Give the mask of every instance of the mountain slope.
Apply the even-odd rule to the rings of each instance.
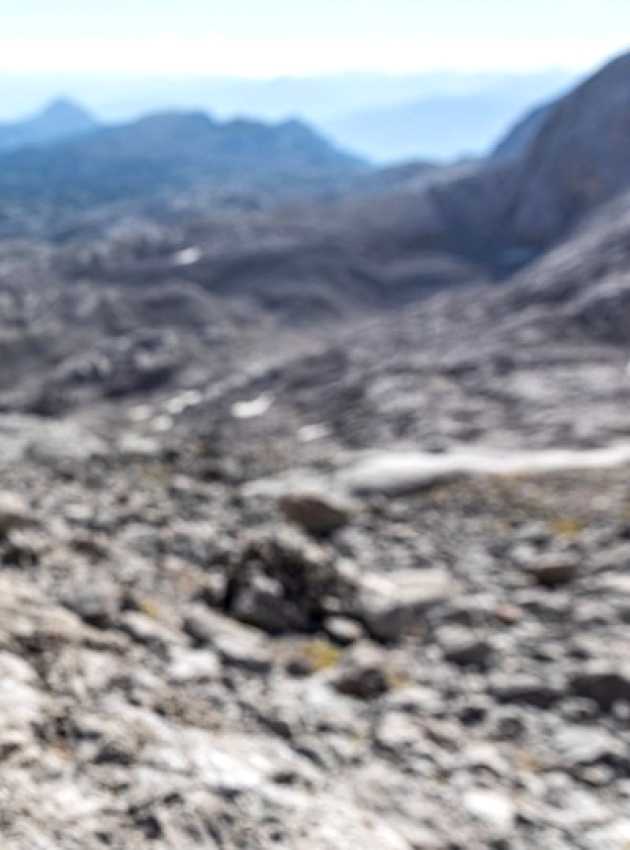
[[[538,243],[565,231],[583,215],[630,185],[630,161],[627,144],[630,137],[630,53],[608,64],[604,69],[559,102],[548,117],[523,160],[518,179],[514,228]]]
[[[501,160],[516,158],[525,153],[529,145],[538,134],[548,116],[553,110],[555,102],[540,104],[518,120],[500,140],[495,146],[491,154],[492,158],[496,160]]]
[[[575,233],[514,278],[501,300],[503,315],[508,316],[520,315],[526,320],[528,315],[544,309],[547,319],[555,322],[558,334],[578,332],[605,342],[626,345],[630,342],[630,246],[627,239],[630,228],[630,194],[628,192],[599,209],[585,220]]]
[[[31,145],[46,144],[66,138],[82,134],[98,127],[96,120],[85,110],[79,105],[68,99],[57,99],[49,104],[38,113],[27,119],[17,122],[0,124],[0,153]]]
[[[490,159],[461,176],[430,189],[431,201],[441,222],[442,232],[453,250],[464,252],[504,269],[527,262],[566,235],[589,213],[630,186],[630,159],[627,154],[627,141],[630,136],[630,53],[612,61],[591,78],[555,103],[545,116],[541,126],[519,156],[502,160]]]

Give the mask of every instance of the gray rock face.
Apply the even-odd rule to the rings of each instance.
[[[517,212],[514,223],[515,230],[532,240],[547,240],[566,229],[581,215],[614,196],[627,185],[630,175],[624,154],[616,140],[628,130],[627,120],[630,104],[626,85],[630,69],[630,57],[626,54],[613,61],[574,91],[558,102],[547,117],[537,137],[528,150],[521,169],[522,181],[518,191]]]
[[[519,267],[569,233],[585,216],[629,187],[630,173],[622,139],[628,133],[630,56],[626,54],[615,59],[575,89],[525,120],[506,147],[514,145],[513,154],[490,159],[475,170],[432,187],[431,194],[442,221],[442,231],[451,246],[490,261],[503,271]]]

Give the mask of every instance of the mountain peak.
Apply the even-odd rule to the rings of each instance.
[[[92,115],[76,102],[66,97],[59,97],[46,104],[40,111],[21,121],[0,125],[0,151],[5,152],[27,146],[45,144],[85,133],[97,127],[98,123]]]
[[[92,124],[96,123],[94,119],[88,111],[79,103],[68,97],[60,96],[47,103],[35,117],[59,120],[76,120],[80,119],[88,121]]]

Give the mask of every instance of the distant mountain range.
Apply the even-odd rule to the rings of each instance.
[[[83,209],[120,201],[146,201],[182,192],[201,193],[201,210],[212,207],[204,190],[250,193],[260,192],[311,201],[317,196],[337,196],[340,202],[306,214],[305,233],[316,220],[315,232],[325,231],[338,241],[349,240],[342,251],[366,252],[394,258],[408,252],[436,251],[463,258],[503,275],[526,263],[570,231],[582,216],[630,185],[626,140],[630,135],[630,56],[622,56],[572,91],[524,115],[496,146],[493,155],[446,168],[433,168],[426,164],[379,170],[340,149],[308,125],[294,120],[271,124],[253,120],[218,121],[201,112],[164,112],[129,123],[81,130],[71,138],[27,146],[0,154],[0,199],[7,208],[46,204],[58,214],[62,208]],[[461,99],[451,99],[459,104],[458,115],[473,118],[477,110],[465,108]],[[76,117],[77,109],[67,104],[62,111]],[[443,130],[451,126],[445,110]]]
[[[7,115],[46,99],[51,90],[65,91],[108,123],[126,123],[150,112],[202,110],[223,121],[245,116],[256,120],[277,123],[294,117],[321,128],[339,145],[381,162],[412,158],[445,160],[465,155],[485,153],[513,121],[535,104],[555,97],[575,82],[575,75],[560,71],[524,74],[482,74],[428,73],[404,75],[364,74],[333,75],[325,77],[260,80],[210,78],[141,78],[137,79],[53,77],[0,79],[5,88],[2,110]],[[20,92],[20,103],[11,100],[11,91]]]
[[[200,338],[197,317],[212,315],[213,299],[245,299],[244,314],[255,325],[259,308],[289,323],[305,324],[345,315],[353,318],[382,307],[393,308],[450,288],[470,288],[493,281],[493,306],[507,322],[529,320],[525,314],[533,308],[532,331],[540,321],[553,324],[553,335],[586,329],[602,340],[627,340],[630,323],[629,249],[630,167],[626,144],[630,134],[630,54],[617,58],[573,91],[527,114],[510,129],[489,157],[441,167],[422,162],[376,169],[339,150],[301,122],[216,121],[203,113],[164,112],[131,123],[93,129],[69,140],[24,148],[0,155],[0,231],[22,239],[2,242],[4,279],[11,280],[16,303],[29,310],[31,302],[21,296],[25,285],[41,294],[58,281],[65,297],[54,299],[57,321],[49,324],[49,301],[31,319],[47,318],[34,338],[38,352],[47,351],[62,394],[111,392],[97,367],[57,369],[61,358],[82,351],[93,335],[66,341],[64,329],[72,325],[78,287],[92,287],[99,297],[114,284],[123,305],[138,297],[137,324],[151,328],[156,316],[169,323],[180,305],[185,338],[196,345]],[[473,288],[465,313],[449,315],[447,326],[458,339],[471,315],[483,334],[495,325]],[[128,310],[103,301],[99,320],[114,352],[126,327]],[[48,410],[51,372],[38,379],[35,396],[24,390],[25,410]],[[238,187],[265,202],[239,208],[221,206],[220,191]],[[122,356],[113,391],[130,386],[128,361]],[[25,376],[32,374],[29,348],[13,354]],[[294,187],[290,202],[277,203],[277,188]],[[430,319],[417,335],[433,333],[438,327]],[[16,369],[8,369],[7,386],[14,392]],[[201,186],[221,189],[203,196],[195,202]],[[19,211],[14,227],[10,219],[13,207]],[[363,397],[351,395],[347,410]],[[510,362],[511,350],[496,366]]]
[[[65,103],[63,108],[52,106],[53,114],[61,117],[61,112],[73,120],[56,124],[57,141],[42,144],[42,134],[31,133],[27,146],[0,154],[0,199],[23,203],[43,201],[84,206],[123,200],[150,198],[163,191],[194,187],[284,190],[294,187],[306,190],[313,184],[325,188],[327,181],[358,173],[366,168],[360,159],[339,150],[307,125],[295,120],[272,125],[247,119],[218,123],[202,112],[172,112],[151,115],[128,124],[98,127],[77,121],[81,111]],[[39,119],[33,119],[27,126],[41,127],[51,110],[47,109]],[[82,132],[71,132],[79,123]]]
[[[83,108],[69,99],[61,98],[53,101],[41,111],[30,117],[21,121],[0,124],[0,153],[21,148],[25,146],[46,144],[74,136],[80,135],[96,128],[98,124],[95,118]]]

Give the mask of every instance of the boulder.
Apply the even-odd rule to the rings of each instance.
[[[359,579],[356,602],[357,615],[374,638],[384,641],[396,641],[420,622],[424,614],[432,607],[446,602],[458,593],[458,583],[443,569],[427,569],[425,570],[399,570],[386,575],[366,574]]]
[[[462,627],[450,626],[439,629],[438,640],[445,659],[451,663],[464,667],[471,667],[482,669],[487,668],[493,653],[492,647],[488,641],[475,635],[471,630]]]
[[[303,528],[308,532],[315,535],[324,535],[332,533],[350,522],[356,510],[356,506],[351,502],[338,495],[312,490],[304,490],[284,494],[279,501],[280,509],[287,519]]]
[[[572,692],[578,696],[594,700],[602,710],[609,711],[617,701],[623,701],[630,702],[630,667],[614,668],[602,665],[597,662],[575,673],[571,678],[570,683]]]
[[[298,631],[311,631],[318,625],[325,614],[326,599],[339,593],[340,578],[335,568],[333,559],[326,550],[292,529],[281,529],[275,532],[255,535],[246,542],[231,572],[227,586],[224,605],[226,610],[244,622],[274,634]]]
[[[26,502],[20,495],[10,492],[5,492],[0,494],[0,535],[5,535],[15,529],[22,528],[33,523],[34,518]]]
[[[500,791],[479,788],[470,790],[465,793],[462,800],[464,809],[469,816],[485,825],[491,833],[500,836],[505,836],[513,830],[516,816],[516,810],[513,802],[508,795]]]
[[[342,662],[332,674],[330,681],[335,690],[344,695],[365,700],[370,700],[381,696],[389,691],[395,678],[390,667],[390,660],[387,653],[367,643],[359,643],[347,652]]]
[[[262,633],[211,610],[205,609],[201,606],[195,606],[184,620],[184,630],[193,640],[197,647],[211,647],[225,664],[229,666],[239,667],[254,673],[267,673],[273,664],[268,646],[264,642]]]
[[[545,587],[553,588],[567,584],[574,580],[578,573],[578,565],[574,556],[561,554],[550,554],[540,556],[530,564],[529,569],[530,573],[539,584]]]

